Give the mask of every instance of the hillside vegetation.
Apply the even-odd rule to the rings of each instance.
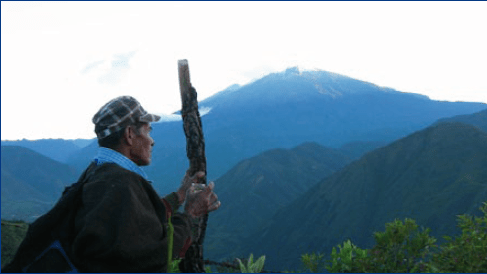
[[[438,245],[437,239],[431,236],[429,228],[420,227],[414,220],[405,218],[404,222],[396,218],[393,222],[385,223],[385,231],[374,232],[375,245],[369,249],[363,249],[348,240],[333,247],[329,256],[325,257],[325,253],[304,253],[300,257],[301,266],[297,272],[314,273],[318,272],[349,273],[447,273],[455,272],[466,273],[481,273],[487,271],[487,202],[480,209],[484,215],[479,217],[466,214],[458,216],[458,226],[462,230],[461,234],[454,237],[444,235],[445,243]],[[2,267],[10,262],[27,230],[28,226],[22,222],[8,222],[2,220]],[[256,273],[264,271],[266,256],[264,255],[254,261],[252,252],[247,260],[236,258],[233,263],[223,263],[216,272],[229,273],[235,272],[250,273]],[[177,259],[172,265],[172,273],[179,272]],[[207,265],[206,272],[214,272],[211,267]]]
[[[2,219],[1,224],[1,268],[8,263],[13,259],[14,255],[20,244],[25,237],[28,228],[28,224],[22,221],[7,221]]]
[[[2,218],[29,221],[33,221],[38,216],[48,211],[60,197],[64,187],[76,182],[78,174],[74,168],[56,161],[27,148],[15,146],[2,146],[1,149],[1,208]]]
[[[213,258],[220,258],[228,256],[230,246],[238,246],[259,229],[275,214],[277,210],[290,203],[321,180],[339,170],[352,161],[350,157],[340,150],[327,148],[314,143],[306,143],[290,150],[278,149],[268,151],[246,160],[242,161],[215,182],[218,188],[218,193],[220,200],[225,206],[212,214],[206,237],[208,244],[206,254]]]
[[[283,266],[288,269],[297,267],[299,262],[293,259],[306,252],[327,250],[337,243],[350,239],[359,246],[370,247],[373,243],[372,232],[380,230],[384,223],[396,219],[411,218],[432,229],[437,237],[443,235],[454,235],[460,231],[455,229],[456,215],[467,213],[474,214],[487,198],[487,133],[469,125],[458,123],[446,123],[423,130],[369,153],[317,184],[286,207],[282,208],[267,222],[266,226],[246,240],[246,245],[236,247],[233,254],[246,254],[252,252],[257,256],[268,255],[267,265],[275,269]],[[230,245],[227,252],[232,252]]]
[[[460,115],[452,117],[440,119],[434,125],[447,122],[458,122],[466,124],[472,125],[482,130],[487,132],[487,109],[484,110],[476,113],[475,113],[468,115]]]

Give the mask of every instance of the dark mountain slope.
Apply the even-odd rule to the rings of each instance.
[[[467,115],[460,115],[449,118],[444,118],[439,120],[436,124],[447,122],[459,122],[472,125],[475,126],[480,129],[487,132],[487,109],[473,114]]]
[[[272,218],[267,227],[250,237],[245,247],[238,252],[245,254],[252,251],[256,255],[266,254],[266,265],[271,269],[287,269],[299,266],[299,256],[304,253],[316,251],[329,254],[332,247],[349,238],[356,244],[362,247],[370,247],[373,242],[372,233],[383,229],[384,224],[398,218],[414,218],[418,224],[431,228],[435,236],[450,235],[459,231],[456,227],[456,215],[476,212],[481,203],[487,200],[487,134],[472,126],[459,123],[447,123],[425,129],[370,153],[339,171],[315,186],[288,206],[282,209]]]
[[[2,218],[7,219],[22,219],[28,221],[33,221],[32,216],[36,216],[44,213],[53,206],[60,196],[66,185],[70,185],[76,181],[78,175],[75,169],[46,157],[27,148],[11,146],[1,146],[1,200]]]
[[[356,141],[358,142],[354,142],[348,143],[340,147],[340,151],[352,158],[354,159],[358,159],[368,152],[379,148],[382,147],[386,146],[388,144],[385,142],[364,142]]]
[[[315,143],[306,143],[290,150],[280,149],[271,150],[241,162],[215,182],[218,196],[222,203],[222,207],[211,215],[206,238],[208,243],[206,253],[210,258],[224,258],[230,255],[238,245],[269,220],[279,208],[287,205],[306,191],[320,180],[332,174],[350,162],[350,158],[336,149],[325,148]]]

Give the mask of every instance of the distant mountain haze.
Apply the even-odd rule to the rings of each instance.
[[[74,168],[51,159],[27,148],[14,146],[1,146],[1,212],[2,218],[9,219],[16,219],[28,221],[33,221],[36,217],[48,211],[60,197],[64,187],[76,182],[78,174]]]
[[[79,139],[74,140],[54,139],[28,140],[25,139],[17,141],[1,141],[1,146],[19,146],[28,148],[33,150],[43,155],[53,159],[59,162],[66,163],[68,158],[73,154],[77,152],[82,148],[93,142],[93,140]]]

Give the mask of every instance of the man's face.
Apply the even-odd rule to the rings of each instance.
[[[148,166],[151,162],[151,157],[152,149],[154,142],[150,135],[152,128],[148,123],[139,128],[139,134],[135,135],[133,146],[131,150],[131,160],[135,162],[138,166]]]

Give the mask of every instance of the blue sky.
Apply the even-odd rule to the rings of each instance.
[[[133,95],[148,111],[168,114],[178,109],[180,104],[177,70],[177,59],[188,59],[192,82],[198,91],[199,98],[203,99],[234,84],[244,84],[268,74],[296,66],[303,70],[319,69],[337,73],[401,91],[419,93],[437,100],[487,102],[487,60],[485,27],[487,23],[487,2],[400,2],[289,2],[219,2],[175,2],[59,1],[47,2],[1,1],[1,140],[56,138],[95,138],[91,117],[108,100],[121,95]]]

